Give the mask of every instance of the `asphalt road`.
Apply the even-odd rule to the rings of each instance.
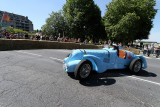
[[[72,50],[50,50],[46,49],[44,50],[26,50],[4,51],[0,51],[0,107],[160,107],[160,59],[152,58],[146,58],[148,63],[148,68],[137,75],[132,75],[129,71],[125,70],[114,70],[108,71],[102,74],[94,74],[90,80],[85,82],[80,82],[69,76],[67,74],[63,69],[63,60]]]

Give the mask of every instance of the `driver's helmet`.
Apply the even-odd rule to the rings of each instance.
[[[118,47],[118,45],[116,44],[114,44],[112,45],[114,50],[116,50]]]

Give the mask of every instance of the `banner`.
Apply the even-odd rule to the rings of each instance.
[[[11,21],[10,17],[6,14],[4,14],[3,20],[10,22],[11,22]]]

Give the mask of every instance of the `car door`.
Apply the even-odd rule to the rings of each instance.
[[[124,67],[124,65],[126,57],[126,51],[121,49],[120,48],[118,54],[116,58],[117,69],[125,68]]]
[[[116,67],[116,63],[117,55],[115,50],[110,50],[109,49],[108,54],[106,57],[108,58],[107,69],[114,69]]]
[[[124,67],[124,65],[125,59],[123,59],[117,56],[116,61],[117,69],[125,68]]]

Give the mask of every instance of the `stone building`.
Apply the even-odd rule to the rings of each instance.
[[[1,24],[10,26],[17,29],[21,29],[25,31],[32,32],[33,32],[33,26],[32,21],[29,20],[27,16],[26,17],[24,16],[12,13],[1,11],[0,12],[0,26]],[[11,21],[10,23],[6,21],[2,20],[2,18],[4,13],[8,15],[10,17]],[[2,21],[2,24],[1,22]]]

